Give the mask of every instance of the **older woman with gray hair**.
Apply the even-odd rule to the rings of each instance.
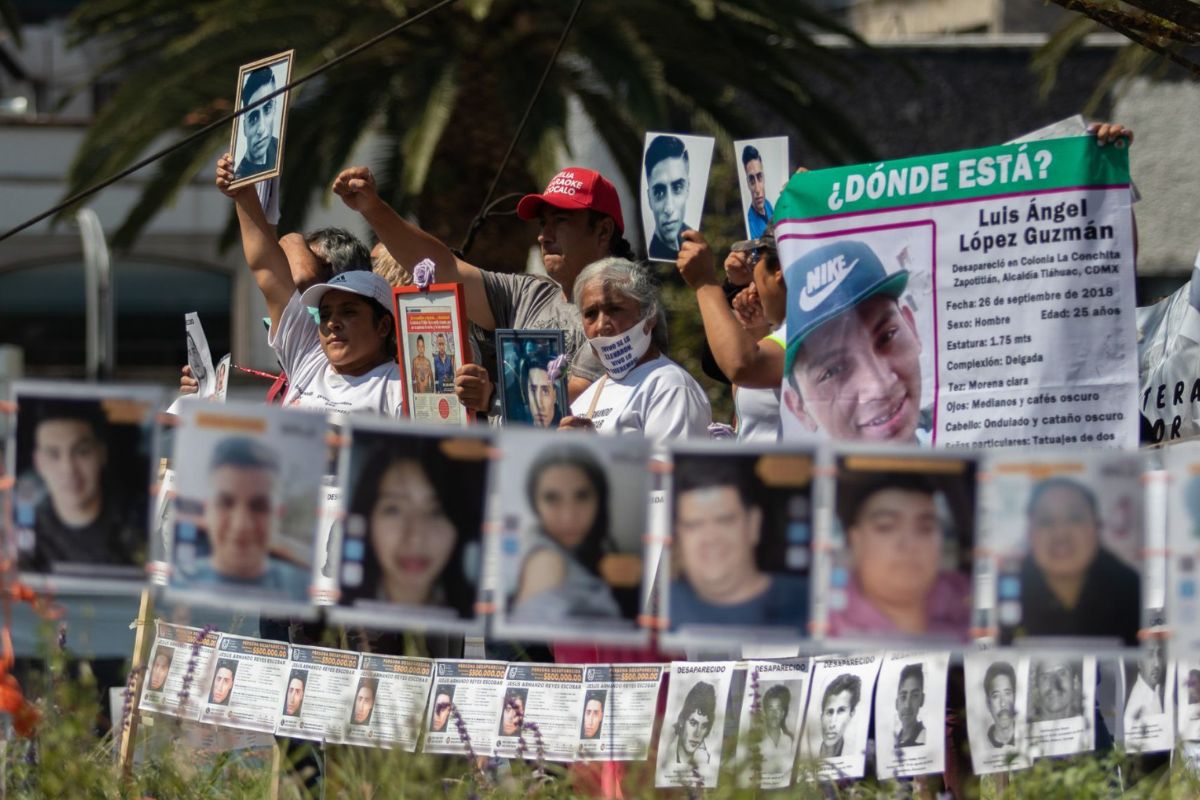
[[[644,268],[623,258],[605,258],[586,267],[574,282],[574,302],[580,312],[585,335],[606,372],[573,402],[570,416],[563,419],[559,428],[590,428],[606,434],[639,432],[657,444],[688,438],[706,438],[712,412],[705,393],[688,372],[665,356],[667,341],[666,315],[658,299],[658,288]]]

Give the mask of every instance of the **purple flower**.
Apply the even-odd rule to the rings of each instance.
[[[185,674],[177,698],[181,710],[187,706],[189,695],[189,689],[194,678],[195,671],[199,660],[199,655],[204,642],[211,633],[215,630],[215,626],[206,625],[198,634],[193,644]]]
[[[548,378],[552,383],[557,381],[567,365],[566,354],[560,354],[549,362],[547,366]]]
[[[436,270],[434,262],[430,258],[425,258],[416,264],[412,271],[413,284],[424,291],[433,281],[435,276]]]
[[[146,669],[145,664],[131,669],[123,695],[123,706],[121,726],[121,730],[125,731],[130,722],[132,709],[132,705],[135,693],[134,688],[136,682],[139,676],[145,673]]]
[[[727,424],[713,422],[708,427],[708,431],[710,439],[718,440],[721,439],[736,439],[736,432]]]

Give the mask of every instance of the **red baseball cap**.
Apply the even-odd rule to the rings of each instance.
[[[543,205],[547,204],[557,208],[569,210],[593,210],[612,217],[619,233],[623,234],[624,226],[618,194],[613,184],[596,171],[579,167],[567,167],[559,172],[549,183],[543,193],[524,196],[517,205],[517,214],[523,221],[537,218]]]

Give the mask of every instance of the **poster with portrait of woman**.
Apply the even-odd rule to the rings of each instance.
[[[524,330],[502,329],[496,331],[496,346],[498,362],[498,389],[500,393],[502,416],[506,424],[522,423],[542,428],[557,428],[559,421],[569,413],[567,390],[567,364],[564,354],[565,346],[564,332],[560,330]]]
[[[349,445],[342,450],[341,468],[344,523],[333,531],[336,538],[338,602],[329,612],[338,622],[390,629],[422,630],[464,634],[482,631],[482,619],[476,612],[481,580],[484,506],[488,491],[488,452],[492,439],[486,431],[469,431],[377,418],[348,417],[344,430]]]
[[[1085,641],[1088,647],[1136,648],[1143,615],[1141,565],[1143,542],[1143,510],[1142,461],[1138,455],[1104,450],[1041,450],[994,453],[985,460],[986,480],[982,480],[982,515],[985,547],[994,564],[993,607],[1000,643],[1076,649]]]
[[[175,429],[173,462],[176,474],[175,516],[169,551],[169,594],[177,600],[216,607],[311,617],[310,592],[326,458],[326,420],[323,414],[251,403],[228,403],[222,406],[187,402],[180,407],[179,424]]]
[[[973,606],[972,560],[976,527],[976,458],[969,453],[906,448],[870,449],[843,445],[834,452],[833,522],[830,533],[831,567],[823,573],[824,618],[817,629],[841,646],[876,648],[887,642],[910,647],[918,640],[932,647],[958,647],[969,641]]]
[[[741,446],[736,452],[711,444],[678,445],[672,449],[669,498],[670,571],[663,606],[669,623],[668,644],[707,641],[718,642],[765,640],[797,641],[807,637],[813,560],[813,528],[815,447]]]
[[[111,591],[136,594],[145,586],[148,545],[147,520],[150,510],[151,465],[157,447],[154,420],[164,398],[158,387],[87,386],[35,381],[17,381],[13,386],[12,398],[16,407],[15,427],[9,429],[7,474],[13,476],[7,550],[27,583],[37,587],[91,592],[102,585]]]
[[[528,429],[506,429],[499,437],[499,458],[493,461],[491,475],[496,489],[498,529],[491,550],[498,566],[495,629],[497,637],[568,642],[643,643],[648,635],[643,625],[644,584],[648,583],[643,555],[649,493],[647,444],[639,438],[574,435]]]

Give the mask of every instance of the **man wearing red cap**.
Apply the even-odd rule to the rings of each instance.
[[[489,332],[499,328],[564,330],[569,367],[569,396],[573,399],[602,374],[602,369],[583,334],[579,313],[570,300],[576,276],[590,263],[612,254],[632,259],[632,250],[623,236],[624,226],[619,199],[614,185],[596,171],[577,167],[564,168],[552,179],[543,193],[527,195],[518,204],[518,217],[540,222],[538,241],[549,281],[535,275],[498,273],[482,269],[456,257],[445,244],[401,217],[378,196],[370,169],[354,166],[337,175],[332,188],[350,208],[361,213],[390,253],[400,264],[413,265],[428,257],[436,266],[436,281],[463,283],[467,316],[472,323]],[[479,411],[491,411],[494,393],[492,383],[483,365],[465,364],[455,374],[455,392],[466,407]]]

